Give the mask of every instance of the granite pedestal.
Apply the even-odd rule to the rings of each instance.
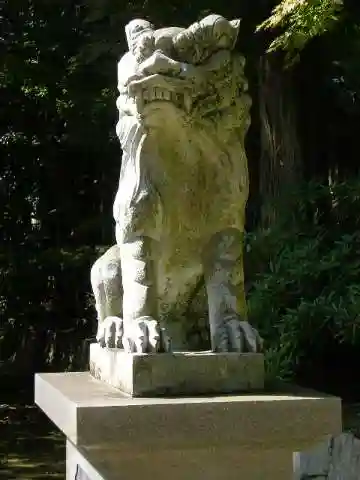
[[[152,354],[131,354],[119,349],[102,348],[99,344],[95,343],[90,346],[90,373],[96,378],[103,381],[127,394],[135,397],[148,396],[216,394],[239,392],[255,392],[264,390],[264,355],[251,353],[243,354],[239,353],[187,352]]]
[[[62,431],[67,438],[67,480],[75,480],[77,466],[80,465],[83,477],[92,480],[135,480],[143,478],[182,480],[229,480],[243,478],[247,480],[288,480],[293,478],[293,452],[306,450],[324,440],[329,435],[338,435],[342,431],[340,399],[315,392],[285,385],[271,392],[252,394],[146,398],[130,398],[108,384],[95,379],[88,373],[61,373],[57,374],[37,374],[35,381],[35,400],[39,406]]]

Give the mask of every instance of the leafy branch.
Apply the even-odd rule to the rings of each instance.
[[[306,46],[308,42],[314,38],[322,35],[331,29],[339,18],[343,8],[343,0],[282,0],[272,11],[271,16],[258,26],[256,31],[267,30],[276,30],[280,29],[280,33],[270,44],[267,52],[270,52],[282,50],[286,52],[287,60],[297,60],[300,51]]]

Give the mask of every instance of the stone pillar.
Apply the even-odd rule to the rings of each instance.
[[[248,480],[262,480],[266,479],[287,480],[293,478],[293,452],[304,451],[323,441],[330,435],[338,435],[342,431],[340,399],[315,392],[285,385],[267,393],[157,398],[135,398],[124,395],[119,390],[85,373],[37,374],[35,382],[35,401],[67,437],[67,480],[78,478],[89,480],[134,480],[146,477],[160,479],[169,477],[173,480],[237,480],[242,477]]]

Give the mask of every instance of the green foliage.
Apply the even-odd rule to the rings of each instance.
[[[89,269],[99,254],[98,249],[84,247],[80,249],[63,249],[49,248],[41,251],[33,249],[29,252],[18,247],[15,255],[6,258],[0,257],[1,268],[0,273],[0,345],[1,349],[0,366],[0,374],[25,375],[39,370],[43,371],[58,368],[62,370],[83,368],[87,361],[87,339],[92,338],[95,325],[94,310],[89,292]]]
[[[246,262],[249,287],[249,311],[252,321],[257,325],[266,342],[265,347],[269,377],[292,378],[296,372],[314,369],[315,359],[331,345],[360,346],[360,223],[358,214],[360,207],[360,179],[347,182],[329,185],[309,184],[294,194],[298,200],[294,209],[288,213],[284,205],[280,221],[269,230],[250,234],[248,238]]]
[[[271,16],[258,26],[257,30],[276,30],[280,29],[280,33],[271,43],[268,49],[269,52],[277,50],[285,50],[289,59],[294,59],[310,40],[323,34],[332,28],[335,22],[338,18],[343,6],[343,0],[281,0],[275,7],[272,12]]]
[[[87,40],[88,33],[84,19],[87,10],[78,2],[63,0],[49,3],[39,0],[20,0],[12,2],[4,2],[1,9],[3,35],[5,47],[1,62],[0,90],[3,101],[2,115],[5,120],[0,127],[0,201],[3,206],[3,214],[0,220],[1,249],[28,244],[30,249],[34,244],[56,242],[61,246],[65,244],[98,243],[103,230],[90,222],[99,213],[98,206],[102,200],[111,208],[110,195],[107,199],[103,192],[111,192],[116,182],[120,154],[113,126],[116,117],[111,108],[115,100],[115,79],[112,73],[113,64],[104,65],[104,59],[99,59],[97,63],[80,64],[73,61]],[[105,157],[110,175],[104,178],[103,163],[99,159]],[[33,225],[36,221],[39,227],[38,232],[34,232]],[[116,175],[113,180],[112,170]]]
[[[114,72],[114,58],[101,56],[94,62],[78,62],[78,53],[88,44],[89,28],[85,21],[87,10],[82,1],[59,0],[48,2],[41,0],[16,0],[1,3],[3,53],[1,60],[0,92],[2,100],[2,119],[0,130],[0,202],[2,209],[0,220],[0,373],[25,373],[52,368],[79,368],[86,360],[86,352],[82,350],[85,339],[91,336],[94,326],[94,312],[89,307],[89,269],[96,256],[95,245],[112,243],[111,206],[118,179],[121,154],[115,132],[116,113],[114,109],[116,94],[116,76]]]

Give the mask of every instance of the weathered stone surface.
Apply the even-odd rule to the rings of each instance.
[[[36,402],[87,460],[98,474],[94,479],[119,480],[131,480],[144,477],[153,478],[169,477],[175,480],[197,480],[201,478],[212,480],[237,480],[241,478],[248,480],[289,480],[293,478],[293,452],[308,450],[313,445],[323,441],[330,435],[337,436],[342,432],[340,399],[299,388],[286,386],[270,394],[209,396],[169,398],[131,398],[102,382],[95,380],[87,373],[66,373],[62,374],[42,374],[36,376],[35,393]],[[91,479],[89,465],[81,463],[79,457],[73,457],[73,464],[80,464]]]
[[[360,441],[351,434],[344,433],[338,436],[332,436],[326,441],[318,445],[309,451],[296,454],[295,459],[295,480],[304,480],[308,479],[325,480],[359,480],[360,476]]]
[[[116,244],[93,265],[91,276],[99,323],[97,338],[100,344],[110,347],[122,345],[126,351],[145,353],[173,350],[172,333],[167,327],[173,312],[184,311],[194,288],[202,274],[205,278],[208,303],[211,349],[215,352],[259,352],[262,343],[257,331],[248,323],[244,287],[243,258],[243,241],[246,204],[249,190],[248,170],[244,142],[250,123],[251,100],[244,71],[245,59],[234,49],[240,25],[240,20],[229,21],[219,15],[210,15],[186,28],[165,28],[156,30],[148,21],[136,19],[129,23],[125,28],[129,50],[118,62],[118,101],[119,120],[116,129],[123,151],[119,185],[114,203],[113,214],[116,226]]]
[[[66,480],[108,480],[99,474],[99,473],[89,460],[87,460],[83,454],[69,441],[67,439],[66,446]]]
[[[261,391],[264,387],[264,359],[262,354],[216,353],[209,352],[187,353],[137,354],[127,353],[118,349],[101,348],[100,344],[92,344],[90,348],[90,372],[96,378],[103,381],[127,394],[135,396],[218,394],[224,393]]]

